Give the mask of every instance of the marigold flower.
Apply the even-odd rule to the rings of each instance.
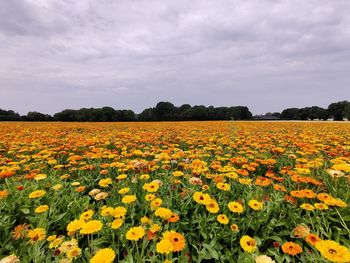
[[[172,252],[174,248],[173,249],[173,245],[171,241],[167,239],[162,239],[161,241],[157,243],[156,247],[156,251],[159,253],[163,254],[167,254],[166,255]]]
[[[243,213],[244,209],[242,205],[238,202],[229,202],[228,207],[231,212],[238,213]]]
[[[257,211],[262,209],[263,207],[263,203],[253,199],[252,201],[251,199],[248,203],[248,204],[252,209]]]
[[[98,250],[96,254],[91,258],[90,263],[112,263],[114,260],[116,256],[116,255],[113,249],[109,248],[106,248]]]
[[[34,191],[29,194],[29,198],[32,199],[43,197],[46,193],[46,191],[44,190],[37,190],[35,191]]]
[[[129,204],[135,202],[137,200],[136,195],[127,195],[122,198],[122,203],[127,204]]]
[[[44,240],[46,236],[46,232],[45,229],[41,228],[36,228],[31,230],[30,229],[27,233],[27,237],[30,239],[30,243],[35,243],[35,242]]]
[[[143,228],[144,227],[133,227],[129,229],[126,234],[126,239],[133,241],[137,241],[143,237],[144,237],[145,233],[145,232]]]
[[[217,216],[217,221],[222,224],[226,224],[224,225],[228,224],[229,220],[225,214],[221,214]]]
[[[35,213],[42,213],[46,212],[49,208],[49,206],[47,205],[41,205],[35,209]]]
[[[167,239],[172,243],[173,247],[173,251],[176,252],[182,251],[185,247],[186,246],[186,242],[185,237],[181,234],[175,231],[171,230],[172,231],[165,231],[163,234],[163,239]]]
[[[240,240],[240,244],[244,251],[249,253],[253,253],[257,248],[255,239],[254,239],[247,235],[243,235]]]
[[[315,248],[320,252],[323,257],[332,262],[349,262],[350,260],[350,253],[349,249],[341,245],[334,241],[330,240],[320,240],[315,244]]]
[[[293,256],[294,256],[301,253],[303,251],[301,246],[293,242],[287,242],[282,245],[282,251],[286,254]]]
[[[81,234],[93,234],[100,231],[101,230],[103,225],[101,221],[97,220],[91,220],[82,225],[82,227],[80,231]]]
[[[313,234],[309,233],[311,234],[308,234],[305,238],[305,239],[310,245],[315,246],[316,243],[321,240],[317,235]]]
[[[265,255],[261,255],[256,257],[255,258],[255,263],[275,263],[275,261],[270,257]]]

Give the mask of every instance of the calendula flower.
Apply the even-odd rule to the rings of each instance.
[[[315,210],[315,207],[312,205],[307,203],[303,203],[305,204],[300,205],[301,208],[305,210],[311,211]]]
[[[46,193],[46,191],[44,190],[37,190],[35,191],[34,191],[29,194],[29,198],[32,199],[43,197]]]
[[[315,245],[316,249],[320,252],[323,257],[332,262],[350,262],[350,253],[349,249],[332,240],[319,240]]]
[[[163,233],[163,239],[167,239],[168,240],[172,243],[173,247],[173,251],[176,252],[182,251],[185,247],[186,246],[186,242],[185,237],[181,234],[175,231],[171,230],[172,231],[167,231]]]
[[[27,237],[30,239],[30,243],[35,243],[35,242],[44,240],[46,236],[46,232],[45,229],[41,228],[36,228],[31,230],[30,229],[27,233]]]
[[[88,210],[84,212],[80,215],[80,219],[85,220],[83,221],[87,221],[91,219],[94,213],[95,212],[91,209]]]
[[[104,206],[103,208],[102,206],[101,215],[102,216],[106,217],[109,216],[114,216],[115,210],[113,207],[108,207]]]
[[[116,256],[116,255],[113,249],[109,248],[106,248],[98,250],[96,254],[91,258],[90,263],[112,263],[114,260]]]
[[[157,243],[156,247],[156,251],[159,253],[163,254],[167,254],[166,255],[172,252],[174,248],[173,249],[173,245],[171,241],[167,239],[162,239],[161,241]]]
[[[45,174],[37,174],[34,176],[34,180],[38,181],[43,180],[47,178],[47,175]]]
[[[240,203],[236,202],[229,202],[228,207],[231,212],[238,213],[243,213],[244,209],[242,205]]]
[[[129,204],[135,202],[137,200],[136,195],[127,195],[122,198],[122,203],[127,204]]]
[[[169,209],[161,207],[157,208],[155,211],[155,215],[164,219],[169,219],[171,217],[172,213],[173,212]]]
[[[321,240],[317,235],[313,234],[309,233],[311,234],[308,234],[305,238],[305,239],[310,245],[315,246],[316,243]]]
[[[42,213],[46,212],[49,208],[49,206],[47,205],[42,205],[40,206],[35,209],[35,213]]]
[[[301,246],[293,242],[287,242],[282,245],[282,251],[286,254],[293,256],[294,256],[301,253],[303,251]]]
[[[217,202],[215,202],[217,201],[211,198],[206,206],[206,209],[211,213],[215,213],[219,212],[220,208]]]
[[[85,221],[81,219],[77,220],[74,220],[69,223],[66,228],[68,232],[73,233],[77,231],[78,230],[80,230],[85,223]]]
[[[256,257],[255,258],[255,263],[275,263],[275,261],[270,257],[265,255],[261,255]]]
[[[104,178],[106,179],[102,179],[98,182],[99,186],[105,188],[112,184],[112,179],[110,178]]]
[[[229,220],[225,214],[221,214],[217,216],[217,221],[222,224],[226,224],[224,225],[228,224]]]
[[[127,212],[127,209],[125,207],[119,206],[115,208],[114,211],[114,218],[124,219]]]
[[[113,220],[113,221],[111,225],[111,229],[112,228],[116,230],[118,229],[123,225],[124,221],[123,219],[117,219]]]
[[[151,193],[155,192],[159,189],[159,185],[156,181],[152,181],[154,182],[144,184],[143,187],[143,189],[147,191],[147,192],[151,192]]]
[[[254,239],[247,235],[243,235],[240,240],[240,244],[244,251],[249,253],[253,253],[257,248],[255,239]]]
[[[100,231],[101,230],[103,225],[101,221],[97,220],[93,220],[89,221],[84,224],[83,225],[80,231],[81,234],[93,234]]]
[[[232,232],[238,232],[239,230],[239,228],[237,224],[231,224],[230,228]]]
[[[14,254],[12,254],[10,255],[5,257],[0,260],[0,263],[18,263],[20,262],[20,258]]]
[[[124,187],[126,188],[121,188],[118,192],[118,193],[123,195],[129,192],[130,190],[130,188],[128,187]]]
[[[193,198],[197,203],[205,205],[208,205],[211,199],[209,195],[201,192],[195,192],[193,196]]]
[[[253,199],[254,200],[250,200],[248,203],[249,207],[253,208],[252,209],[257,211],[262,209],[263,207],[263,203]]]
[[[144,229],[141,227],[133,227],[127,231],[126,235],[126,239],[133,241],[137,241],[143,237],[144,237],[145,233]]]

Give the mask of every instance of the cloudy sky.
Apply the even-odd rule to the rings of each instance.
[[[159,101],[172,101],[175,105],[188,104],[223,106],[246,105],[255,114],[281,110],[288,107],[317,105],[327,107],[329,103],[350,98],[350,0],[224,0],[220,1],[192,0],[160,1],[116,0],[0,0],[0,108],[15,110],[24,115],[31,110],[52,114],[66,108],[111,106],[117,109],[123,108],[132,109],[138,113],[144,108],[153,106]]]

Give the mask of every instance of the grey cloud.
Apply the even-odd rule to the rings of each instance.
[[[255,114],[279,110],[291,106],[305,106],[314,104],[326,107],[332,101],[349,99],[350,69],[350,19],[346,11],[350,9],[350,2],[346,0],[295,0],[203,1],[120,0],[116,1],[104,0],[97,1],[79,0],[75,1],[61,0],[2,0],[0,4],[0,108],[14,109],[22,113],[32,110],[53,113],[66,108],[92,107],[108,105],[118,108],[130,108],[138,112],[144,108],[152,106],[159,100],[168,100],[178,104],[184,103],[214,105],[248,105]]]

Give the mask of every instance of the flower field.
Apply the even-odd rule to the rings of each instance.
[[[350,123],[304,122],[161,122],[149,123],[0,123],[0,262],[228,262],[350,262]]]

